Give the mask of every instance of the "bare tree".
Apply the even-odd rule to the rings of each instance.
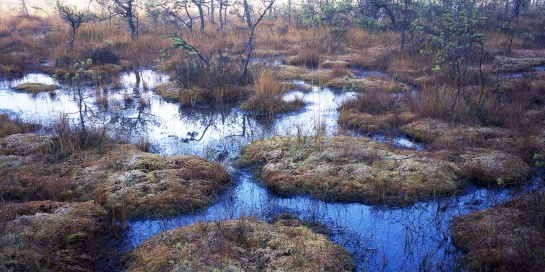
[[[79,10],[76,6],[72,5],[64,4],[57,0],[55,8],[59,13],[61,19],[70,25],[71,29],[71,38],[68,44],[68,50],[71,54],[73,51],[74,43],[78,28],[84,23],[92,21],[96,18],[95,14],[91,13],[88,9],[84,11]]]
[[[244,63],[244,67],[241,81],[245,81],[247,76],[248,65],[250,61],[253,50],[253,41],[254,33],[256,28],[263,18],[267,12],[274,4],[275,0],[271,0],[267,3],[263,3],[265,7],[260,16],[254,22],[252,19],[252,10],[248,0],[243,0],[244,12],[246,21],[249,31],[249,35],[248,40],[244,49],[241,54],[246,50],[246,58]]]
[[[188,28],[192,34],[193,31],[193,23],[195,19],[189,11],[190,6],[190,2],[186,0],[179,1],[163,0],[159,1],[153,0],[146,3],[146,10],[149,16],[156,17],[156,20],[159,20],[167,24],[177,26],[184,26]]]
[[[114,4],[115,14],[120,15],[124,18],[126,18],[131,34],[131,38],[138,38],[138,19],[136,11],[137,6],[136,5],[136,0],[113,0]]]
[[[197,8],[199,13],[200,23],[200,31],[203,32],[204,32],[205,27],[204,16],[205,18],[203,9],[204,8],[205,2],[204,0],[191,0],[191,1]]]
[[[25,0],[21,0],[21,11],[23,16],[28,16],[29,14],[26,4]]]

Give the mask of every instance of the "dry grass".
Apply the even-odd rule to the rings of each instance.
[[[40,128],[40,125],[36,124],[29,124],[24,122],[20,120],[13,120],[6,114],[0,114],[0,139],[10,135],[15,134],[23,133],[34,132]]]
[[[316,234],[296,220],[281,220],[273,224],[269,224],[251,217],[246,217],[241,219],[217,222],[198,223],[185,227],[167,231],[148,240],[136,249],[132,255],[128,271],[177,271],[181,270],[202,271],[224,270],[257,271],[351,271],[355,268],[347,251],[332,242],[324,235]]]
[[[252,95],[248,100],[241,104],[242,109],[254,112],[260,114],[271,114],[300,110],[305,104],[300,98],[290,101],[283,100],[283,96],[287,90],[285,87],[289,87],[289,85],[283,85],[277,82],[274,70],[262,70],[255,82]]]

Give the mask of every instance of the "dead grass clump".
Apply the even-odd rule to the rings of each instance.
[[[196,223],[189,226],[168,231],[149,239],[136,249],[132,255],[128,271],[173,271],[177,270],[206,271],[218,270],[265,271],[279,270],[286,271],[350,271],[354,270],[354,265],[347,251],[329,240],[326,236],[312,232],[309,228],[296,223],[292,224],[284,224],[280,222],[269,224],[254,218],[247,217],[236,220],[202,223]]]
[[[242,109],[261,114],[270,114],[300,110],[305,104],[300,97],[290,101],[284,101],[283,96],[287,90],[282,87],[289,87],[289,85],[283,85],[277,82],[273,70],[263,70],[260,74],[254,85],[253,94],[248,100],[241,104]]]
[[[462,268],[477,271],[541,271],[545,269],[545,253],[542,249],[545,245],[545,194],[541,192],[536,192],[517,198],[495,207],[461,216],[454,220],[451,230],[454,243],[465,254],[462,260]]]
[[[359,93],[355,99],[345,101],[339,109],[341,113],[338,119],[339,124],[344,128],[355,130],[360,132],[371,133],[379,133],[388,134],[395,128],[413,121],[417,116],[409,112],[400,112],[400,107],[402,107],[402,103],[398,97],[393,95],[389,92],[379,89],[372,89],[365,92]]]
[[[359,112],[373,114],[381,114],[385,113],[390,112],[400,106],[397,102],[397,98],[391,95],[391,93],[378,88],[374,88],[366,92],[359,93],[355,99],[347,100],[341,105],[339,109],[341,112],[349,110],[355,110]]]
[[[395,115],[391,113],[382,115],[374,115],[366,113],[359,112],[355,110],[347,110],[340,113],[338,120],[339,124],[344,128],[358,131],[371,134],[376,133],[388,134],[396,126],[397,120]]]
[[[286,58],[284,60],[285,64],[302,66],[309,68],[317,68],[320,63],[321,55],[320,46],[316,44],[307,42],[306,45],[301,47],[298,51],[297,55],[292,57]]]
[[[453,164],[434,157],[433,154],[418,153],[410,150],[397,150],[387,145],[378,143],[367,139],[351,137],[323,137],[318,145],[308,138],[294,137],[274,137],[276,138],[257,141],[243,149],[242,156],[237,163],[242,166],[252,166],[256,167],[264,184],[270,189],[282,195],[309,194],[315,197],[326,200],[374,203],[384,203],[390,205],[406,205],[424,199],[452,193],[464,184],[464,176],[461,170]]]

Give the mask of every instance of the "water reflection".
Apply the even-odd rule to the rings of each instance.
[[[230,169],[235,177],[234,186],[218,196],[216,204],[202,211],[172,218],[147,219],[130,221],[123,241],[128,248],[135,247],[148,238],[162,231],[200,221],[213,221],[237,218],[242,216],[255,215],[265,219],[280,212],[289,212],[304,219],[320,221],[330,227],[332,239],[353,252],[361,270],[451,270],[456,260],[448,229],[451,217],[489,207],[513,196],[514,190],[489,190],[481,188],[469,188],[455,196],[423,202],[404,208],[392,208],[351,203],[329,203],[304,197],[280,198],[261,187],[249,172]],[[145,137],[150,141],[152,152],[167,155],[194,154],[218,161],[233,161],[239,154],[241,149],[252,141],[276,135],[332,135],[338,132],[338,107],[342,101],[356,97],[354,92],[338,92],[309,85],[302,81],[295,81],[296,89],[285,96],[286,100],[301,98],[308,104],[300,112],[277,115],[272,118],[257,116],[241,110],[237,104],[220,104],[202,108],[183,108],[177,103],[167,102],[152,92],[154,87],[169,80],[167,76],[150,70],[142,70],[137,78],[135,72],[123,74],[120,79],[123,88],[108,86],[104,89],[85,88],[82,94],[86,120],[92,126],[105,127],[114,135],[135,142]],[[27,121],[51,125],[63,114],[67,114],[76,125],[78,121],[78,98],[72,86],[62,85],[55,96],[44,93],[32,95],[12,91],[16,85],[27,82],[38,82],[50,84],[60,84],[50,77],[40,74],[30,74],[20,79],[0,82],[0,109]],[[425,148],[403,137],[389,137],[374,135],[375,140],[392,143],[403,148],[420,149]],[[376,74],[360,72],[362,77]]]

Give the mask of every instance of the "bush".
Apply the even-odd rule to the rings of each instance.
[[[205,89],[224,88],[230,86],[240,85],[242,81],[243,66],[242,62],[237,61],[227,57],[219,57],[210,61],[208,65],[196,56],[189,56],[181,61],[181,62],[176,68],[176,78],[185,88],[194,87],[207,88]],[[243,81],[248,82],[248,80]]]
[[[94,64],[114,64],[118,62],[119,58],[110,48],[106,47],[100,47],[102,48],[98,48],[91,51],[88,57],[92,60]]]

